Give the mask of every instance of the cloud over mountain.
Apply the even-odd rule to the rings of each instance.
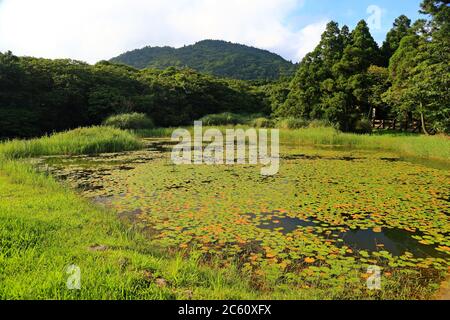
[[[285,58],[296,62],[317,44],[327,21],[319,20],[301,28],[294,28],[288,23],[290,12],[301,9],[303,0],[174,0],[170,1],[160,0],[38,0],[3,0],[0,4],[0,51],[11,50],[17,54],[56,58],[68,57],[93,62],[113,56],[128,50],[148,45],[157,46],[167,45],[177,47],[205,39],[218,39],[246,44],[276,52]]]

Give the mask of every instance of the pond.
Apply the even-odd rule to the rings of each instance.
[[[445,165],[398,158],[391,153],[294,146],[282,146],[280,172],[274,177],[261,177],[258,165],[173,165],[169,160],[171,144],[166,140],[148,140],[148,149],[140,151],[85,157],[42,158],[37,161],[40,168],[49,172],[79,189],[83,195],[115,210],[121,218],[141,228],[148,236],[150,244],[173,251],[195,250],[204,255],[205,259],[215,257],[227,263],[237,262],[246,272],[268,272],[269,268],[276,268],[283,274],[289,274],[299,281],[311,278],[318,272],[327,280],[327,275],[347,276],[352,270],[365,268],[370,265],[379,265],[386,269],[445,270],[450,266],[450,173]]]
[[[401,256],[406,252],[410,252],[416,257],[445,257],[445,254],[439,252],[432,246],[419,243],[419,241],[411,237],[415,235],[412,232],[399,229],[382,229],[375,232],[370,229],[350,230],[349,231],[332,234],[343,240],[343,243],[351,248],[361,250],[376,251],[381,249],[385,250],[395,256]],[[275,219],[271,219],[257,226],[262,229],[277,230],[286,235],[294,231],[299,228],[306,227],[314,227],[318,224],[311,219],[305,220],[297,218],[287,217],[279,217]]]

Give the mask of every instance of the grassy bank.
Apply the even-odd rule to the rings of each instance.
[[[138,149],[142,147],[142,142],[134,135],[126,131],[109,127],[93,127],[89,128],[82,128],[39,138],[28,140],[13,140],[0,144],[0,154],[9,159],[13,159],[51,155],[66,155],[95,154],[107,152],[118,152]]]
[[[309,129],[287,130],[281,130],[281,138],[282,142],[290,142],[309,145],[325,145],[340,146],[348,148],[368,150],[382,150],[391,151],[399,154],[423,158],[450,160],[450,138],[443,136],[431,136],[403,134],[382,134],[362,135],[347,133],[343,133],[331,128],[307,128]]]
[[[138,138],[132,134],[121,130],[105,127],[93,127],[80,129],[28,141],[14,140],[0,145],[0,252],[0,299],[174,299],[205,298],[226,299],[255,297],[247,283],[240,278],[235,269],[219,269],[212,266],[201,266],[198,256],[194,254],[185,259],[179,254],[168,256],[163,254],[156,248],[149,248],[146,238],[131,226],[125,224],[113,213],[94,205],[51,177],[37,172],[31,165],[16,158],[61,154],[90,154],[104,152],[117,152],[141,148],[142,144]],[[70,275],[66,272],[69,265],[79,266],[81,274],[81,290],[69,290],[66,285]]]
[[[211,267],[202,267],[194,254],[188,259],[183,259],[179,256],[165,257],[154,248],[149,249],[143,236],[131,229],[124,226],[111,212],[95,207],[49,177],[36,173],[26,164],[4,160],[0,166],[0,243],[0,299],[169,299],[194,297],[199,298],[249,298],[254,297],[249,289],[233,270],[218,270]],[[65,286],[69,276],[65,269],[72,264],[79,266],[81,273],[81,290],[70,290]]]
[[[319,127],[320,128],[286,129],[280,129],[280,135],[281,143],[314,146],[337,146],[347,148],[367,150],[391,151],[400,155],[431,159],[450,160],[450,138],[445,136],[432,136],[405,134],[378,134],[366,135],[347,133],[343,133],[333,128]],[[172,128],[158,128],[158,129],[138,131],[137,134],[142,137],[150,137],[155,138],[170,137],[174,129]],[[218,127],[223,131],[231,127]],[[237,128],[247,128],[249,127],[237,126]],[[187,128],[192,132],[193,128]]]

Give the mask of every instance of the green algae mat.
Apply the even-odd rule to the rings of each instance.
[[[450,171],[444,166],[406,161],[388,153],[308,148],[283,145],[279,174],[272,177],[260,176],[260,167],[249,165],[173,165],[170,161],[170,145],[163,141],[151,140],[148,150],[90,157],[43,158],[38,161],[40,167],[76,187],[87,197],[114,210],[120,217],[146,234],[150,246],[173,252],[201,254],[203,263],[220,261],[223,266],[237,265],[242,273],[253,279],[256,288],[269,290],[274,285],[289,288],[334,288],[351,287],[356,293],[367,290],[366,280],[372,275],[368,271],[373,266],[380,267],[383,287],[395,297],[399,286],[408,287],[410,291],[419,286],[437,289],[450,265]]]

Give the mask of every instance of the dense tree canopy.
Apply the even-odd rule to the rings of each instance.
[[[450,132],[450,101],[449,97],[450,83],[450,11],[449,0],[424,0],[421,6],[421,12],[431,16],[430,20],[418,20],[413,25],[409,18],[403,15],[396,19],[381,48],[375,42],[365,21],[360,21],[351,33],[346,25],[341,30],[336,22],[329,22],[318,46],[303,59],[290,85],[285,101],[276,100],[275,114],[282,116],[299,117],[309,119],[323,119],[339,124],[344,131],[354,131],[360,121],[371,118],[376,108],[376,117],[389,118],[394,117],[400,120],[422,119],[423,131]],[[280,88],[276,92],[282,92]]]
[[[205,41],[177,50],[169,47],[138,50],[121,56],[116,60],[142,68],[149,65],[156,67],[139,70],[129,66],[103,61],[93,65],[71,60],[49,60],[14,56],[11,52],[0,53],[0,138],[18,136],[27,137],[58,130],[100,123],[110,115],[134,112],[143,113],[151,117],[157,126],[173,126],[187,124],[208,114],[227,112],[238,113],[272,113],[272,117],[288,117],[308,120],[319,119],[337,124],[343,131],[359,131],[362,122],[367,122],[373,117],[403,120],[421,119],[423,132],[450,132],[450,0],[422,0],[421,11],[429,19],[412,22],[404,14],[396,19],[381,48],[375,42],[365,21],[361,20],[351,32],[348,26],[341,27],[333,21],[328,24],[317,47],[302,60],[293,76],[279,77],[294,66],[278,56],[265,51],[220,41]],[[206,73],[246,79],[260,78],[256,81],[233,80],[200,73],[188,68],[165,67],[173,65],[183,66],[188,65]]]
[[[414,33],[403,38],[398,49],[391,59],[389,68],[392,85],[384,96],[384,100],[391,105],[393,110],[402,119],[409,115],[422,120],[423,131],[427,133],[429,128],[439,132],[450,132],[450,19],[450,12],[449,1],[437,1],[425,0],[422,4],[422,11],[433,16],[429,22],[420,20],[413,26]],[[430,128],[426,127],[427,122]]]
[[[352,130],[359,119],[369,113],[371,106],[369,100],[373,95],[371,87],[373,80],[368,72],[370,65],[381,63],[381,56],[379,48],[370,33],[366,23],[363,19],[351,33],[346,25],[341,30],[336,22],[330,22],[322,36],[321,41],[314,51],[306,56],[301,63],[296,75],[291,84],[291,90],[285,102],[276,112],[281,115],[308,118],[323,118],[335,123],[339,123],[343,130]]]
[[[122,65],[118,65],[103,61],[92,66],[82,62],[70,60],[53,60],[30,58],[19,58],[9,53],[0,54],[0,137],[26,137],[76,127],[101,123],[108,115],[129,112],[142,112],[148,114],[158,126],[166,126],[186,124],[207,114],[227,111],[240,113],[259,111],[266,108],[262,99],[250,84],[235,80],[224,80],[200,74],[189,69],[178,69],[172,68],[162,71],[148,69],[143,71]]]
[[[386,39],[383,44],[381,48],[383,63],[387,67],[390,59],[395,52],[399,47],[400,43],[403,38],[411,33],[411,21],[406,15],[402,15],[396,19],[394,23],[393,27],[387,34]]]
[[[306,55],[301,63],[297,72],[290,86],[290,92],[285,103],[275,112],[282,116],[293,116],[307,118],[319,117],[322,113],[320,109],[321,95],[322,92],[321,87],[325,86],[325,90],[333,90],[334,81],[332,79],[332,66],[341,59],[343,49],[344,37],[336,22],[330,22],[327,26],[326,31],[322,34],[321,41],[314,51]]]

